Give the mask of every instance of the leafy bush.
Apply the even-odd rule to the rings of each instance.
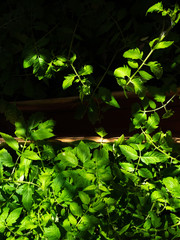
[[[51,137],[54,124],[52,120],[40,121],[37,116],[32,116],[28,123],[23,125],[17,121],[15,135],[25,140],[19,144],[16,139],[6,133],[0,133],[5,140],[6,146],[1,145],[0,156],[0,200],[1,204],[0,217],[0,235],[1,239],[13,240],[18,239],[47,239],[51,240],[60,239],[140,239],[178,239],[180,235],[179,222],[180,196],[179,171],[179,157],[180,149],[172,140],[170,131],[165,133],[159,132],[149,135],[149,125],[145,126],[144,133],[134,135],[129,140],[125,140],[123,134],[118,140],[111,144],[101,143],[79,141],[67,146],[63,146],[46,140]],[[100,136],[104,134],[101,129]]]
[[[26,122],[18,112],[9,118],[15,125],[15,136],[22,140],[18,142],[14,137],[6,133],[0,132],[5,144],[1,143],[0,156],[0,239],[15,240],[42,239],[46,240],[71,239],[150,239],[180,239],[180,220],[179,216],[180,206],[179,160],[180,150],[179,146],[174,142],[170,131],[163,133],[160,129],[160,119],[172,116],[172,110],[167,108],[168,104],[175,98],[176,94],[167,99],[163,89],[153,88],[149,89],[152,96],[147,96],[147,82],[153,79],[159,80],[163,74],[163,68],[160,62],[156,60],[150,60],[150,56],[159,50],[168,48],[175,43],[171,40],[165,40],[171,29],[177,24],[180,19],[179,8],[176,4],[173,10],[164,8],[160,1],[148,9],[147,13],[160,12],[163,16],[170,17],[170,26],[157,37],[149,42],[149,53],[137,47],[126,50],[123,54],[125,65],[115,69],[114,74],[118,84],[123,88],[126,97],[129,91],[138,95],[141,101],[133,106],[131,130],[136,130],[135,134],[126,141],[124,135],[112,144],[102,142],[106,133],[103,128],[96,131],[101,138],[101,143],[80,141],[69,145],[56,144],[47,140],[54,136],[53,129],[55,122],[51,120],[44,120],[40,114],[34,114]],[[106,103],[112,106],[119,107],[118,103],[111,95],[111,91],[103,87],[99,87],[102,80],[96,85],[95,90],[91,91],[91,82],[89,78],[93,70],[92,65],[85,65],[76,71],[74,64],[77,55],[65,58],[61,56],[53,58],[49,63],[39,54],[29,54],[24,58],[24,68],[32,67],[35,75],[40,79],[45,77],[50,78],[51,74],[70,67],[73,72],[64,77],[62,85],[65,90],[75,83],[78,85],[81,102],[89,95],[92,100],[98,89],[98,96]],[[94,111],[91,100],[85,108]],[[0,111],[7,112],[8,104]],[[41,69],[42,64],[46,68]]]

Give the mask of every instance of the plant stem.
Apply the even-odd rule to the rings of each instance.
[[[145,64],[148,59],[151,55],[153,53],[154,49],[151,49],[151,50],[142,63],[133,75],[132,75],[127,83],[127,85],[132,82],[133,79],[140,70]]]
[[[166,107],[173,99],[175,96],[176,98],[176,94],[174,94],[167,102],[160,107],[152,110],[146,110],[141,112],[146,113],[154,112]]]

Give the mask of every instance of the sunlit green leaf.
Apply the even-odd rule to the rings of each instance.
[[[64,77],[65,81],[64,79],[62,86],[64,90],[71,86],[73,82],[75,79],[76,75],[74,74],[69,74],[69,75]]]
[[[17,121],[16,123],[15,121],[15,134],[17,137],[25,139],[26,137],[26,129],[25,125],[21,122]]]
[[[90,65],[85,65],[84,67],[83,65],[83,69],[82,67],[79,72],[77,73],[82,76],[91,74],[92,72],[93,74],[93,67]]]
[[[134,165],[130,163],[123,162],[119,164],[121,165],[120,166],[126,170],[126,171],[133,172],[134,170]]]
[[[0,132],[0,134],[8,145],[13,149],[16,151],[18,151],[19,147],[19,145],[17,141],[11,136],[8,134],[7,134]]]
[[[105,130],[105,129],[101,127],[101,128],[96,129],[96,133],[101,137],[103,138],[104,137],[108,134]]]
[[[68,217],[69,222],[74,226],[77,224],[77,219],[71,214],[69,214]]]
[[[27,149],[22,153],[22,157],[32,160],[41,160],[40,156],[35,152]]]
[[[145,80],[150,80],[154,77],[153,76],[145,71],[141,70],[142,71],[139,71],[140,76]]]
[[[151,172],[151,171],[146,168],[140,168],[138,171],[139,175],[144,178],[153,178],[153,176]]]
[[[88,194],[82,191],[81,190],[78,194],[80,199],[81,199],[82,203],[87,204],[89,204],[90,200],[90,198]]]
[[[132,68],[138,68],[138,66],[139,66],[137,62],[133,60],[128,60],[128,65]]]
[[[121,152],[124,154],[127,159],[131,159],[134,160],[138,159],[139,156],[138,155],[137,151],[131,147],[127,145],[120,145]]]
[[[162,200],[160,201],[165,201],[162,191],[161,192],[158,188],[158,190],[153,191],[151,195],[151,200],[153,201]]]
[[[159,2],[157,3],[152,6],[147,10],[146,15],[147,13],[158,12],[162,12],[163,10],[163,6],[162,2]]]
[[[115,68],[114,75],[115,77],[119,78],[130,77],[131,73],[131,69],[127,66],[123,66],[125,67],[120,67],[116,69]]]
[[[155,75],[157,79],[160,79],[162,77],[163,71],[163,67],[162,69],[161,64],[156,61],[150,61],[152,62],[148,62],[147,64],[150,68],[151,72]]]
[[[78,203],[74,202],[71,202],[70,205],[70,210],[72,214],[79,217],[82,216],[82,210],[80,206],[79,207]]]
[[[45,191],[51,182],[52,177],[53,169],[46,169],[45,173],[44,171],[41,171],[41,174],[39,175],[39,179],[38,179],[41,184],[41,187],[43,191]]]
[[[177,178],[167,177],[168,178],[164,178],[163,181],[163,182],[170,193],[175,197],[180,198],[180,184]]]
[[[153,109],[157,108],[156,107],[156,103],[154,101],[150,100],[149,101],[149,106]]]
[[[8,215],[8,216],[6,220],[6,222],[8,226],[12,226],[17,220],[19,218],[22,211],[22,207],[20,207],[15,209]]]
[[[154,131],[154,129],[158,128],[158,126],[160,119],[158,114],[157,113],[156,111],[155,113],[151,114],[148,118],[146,123],[145,125],[147,134],[148,133],[150,133]]]
[[[137,127],[137,129],[141,127],[142,123],[143,125],[147,119],[147,117],[146,113],[136,113],[132,116],[134,116],[133,120],[133,124],[136,129]]]
[[[67,166],[76,167],[78,164],[78,160],[74,153],[69,151],[68,151],[61,153],[57,155],[56,160],[61,160],[61,164],[65,165],[63,166]]]
[[[26,57],[23,62],[23,66],[24,68],[28,68],[28,67],[32,66],[37,58],[37,55],[32,52],[30,53],[26,56]]]
[[[76,59],[76,54],[72,54],[74,55],[70,58],[70,63],[73,64]]]
[[[155,164],[161,162],[162,162],[162,163],[167,161],[168,157],[168,156],[160,152],[154,151],[149,151],[151,152],[146,152],[145,154],[141,156],[141,161],[148,165],[151,164]]]
[[[59,240],[61,236],[60,230],[59,229],[56,224],[53,223],[51,226],[47,227],[44,228],[44,236],[49,240]]]
[[[90,160],[91,156],[90,150],[88,146],[82,141],[81,141],[77,147],[77,155],[81,162],[82,161],[83,163]]]
[[[0,150],[0,161],[2,164],[3,165],[7,167],[13,167],[14,165],[12,157],[8,151],[4,148]]]
[[[140,95],[144,93],[145,93],[145,89],[143,85],[143,81],[139,78],[133,78],[132,83],[134,86],[134,90],[136,94]]]
[[[125,52],[123,55],[124,58],[137,59],[142,59],[143,55],[143,52],[140,52],[139,48],[135,48],[137,49],[131,49]]]
[[[42,140],[53,137],[55,135],[51,132],[53,132],[53,130],[55,123],[53,120],[48,120],[46,121],[41,123],[37,123],[38,129],[36,130],[31,131],[31,135],[30,135],[32,139],[32,140],[36,141],[38,140]]]
[[[167,48],[173,44],[175,42],[173,41],[162,41],[158,43],[154,46],[154,49],[162,49]]]

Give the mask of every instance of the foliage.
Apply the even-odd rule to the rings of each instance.
[[[166,10],[161,1],[148,8],[147,14],[154,12],[160,13],[164,17],[170,18],[170,24],[167,29],[162,31],[159,37],[152,38],[148,45],[149,51],[135,47],[125,51],[123,55],[124,65],[115,69],[114,74],[118,84],[123,88],[126,97],[129,91],[139,95],[140,103],[134,104],[132,111],[132,121],[131,130],[137,132],[126,141],[123,134],[118,140],[111,144],[104,143],[103,139],[107,134],[104,128],[96,129],[96,133],[101,137],[101,143],[80,141],[69,145],[60,145],[48,140],[54,136],[53,129],[55,122],[50,119],[45,121],[40,113],[33,114],[26,122],[20,113],[8,103],[1,101],[1,111],[15,126],[15,136],[23,140],[22,143],[9,134],[2,132],[0,134],[6,144],[1,143],[0,154],[0,238],[10,240],[21,240],[42,239],[46,240],[71,239],[137,239],[180,239],[180,220],[179,216],[180,206],[180,180],[179,175],[180,171],[179,164],[180,148],[173,140],[170,130],[164,133],[160,129],[160,119],[172,117],[173,111],[167,106],[176,96],[176,94],[167,99],[163,89],[153,88],[148,89],[151,95],[147,97],[147,83],[154,79],[158,81],[164,76],[162,64],[156,59],[151,59],[157,52],[171,48],[175,42],[171,40],[165,40],[180,19],[180,10],[177,4],[172,8]],[[89,100],[85,110],[94,114],[96,107],[93,103],[93,98],[99,97],[105,103],[111,106],[120,107],[115,98],[111,96],[111,91],[101,86],[102,78],[92,91],[93,83],[90,78],[94,68],[88,64],[81,67],[75,67],[76,56],[70,48],[68,56],[60,55],[55,56],[52,51],[53,58],[47,56],[46,51],[38,53],[30,48],[30,51],[26,49],[23,64],[24,69],[31,68],[35,76],[40,80],[48,79],[58,72],[69,70],[61,83],[64,90],[75,84],[78,88],[81,101]],[[95,121],[95,116],[89,116]]]
[[[129,140],[125,141],[123,134],[118,140],[111,144],[103,143],[104,130],[100,129],[96,130],[102,137],[102,143],[80,141],[68,146],[56,145],[48,141],[53,124],[50,120],[45,122],[31,121],[38,117],[33,115],[25,125],[16,124],[15,134],[20,138],[24,139],[24,143],[18,143],[14,137],[4,133],[0,133],[6,144],[1,146],[0,155],[0,202],[1,206],[0,215],[0,239],[50,239],[95,239],[176,239],[180,237],[179,224],[180,195],[179,172],[179,157],[180,149],[172,140],[170,131],[164,133],[160,131],[150,136],[149,133],[156,129],[157,116],[152,117],[150,123],[143,126],[143,133],[132,136]],[[145,121],[136,116],[136,122],[139,118],[139,125]],[[40,130],[43,129],[43,136]]]

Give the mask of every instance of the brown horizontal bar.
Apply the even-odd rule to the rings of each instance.
[[[95,136],[86,137],[82,137],[83,136],[79,137],[59,137],[48,140],[48,141],[53,142],[57,142],[70,143],[76,141],[92,141],[101,143],[101,142],[103,143],[114,142],[114,141],[119,139],[120,137],[103,138]],[[173,139],[176,143],[180,143],[180,138],[174,137]],[[15,139],[20,143],[26,142],[22,139],[14,137],[16,138],[13,139]],[[0,138],[0,144],[5,142],[3,138]],[[127,140],[131,137],[125,137],[125,140]]]

